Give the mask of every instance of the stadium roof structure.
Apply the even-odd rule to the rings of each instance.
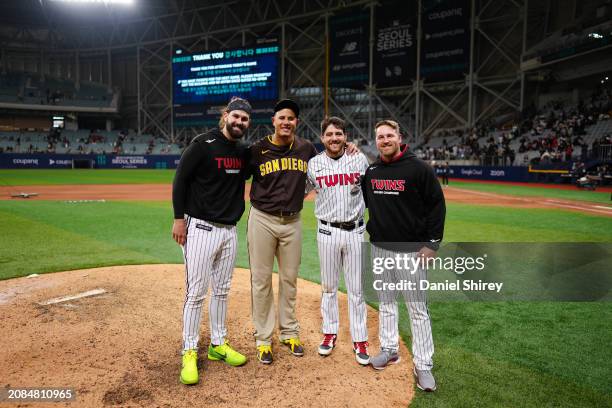
[[[318,134],[318,122],[324,107],[322,85],[324,81],[326,44],[330,15],[350,9],[372,9],[390,2],[386,0],[134,0],[134,5],[112,4],[102,1],[86,4],[53,0],[5,0],[0,2],[0,46],[3,52],[29,51],[34,55],[72,53],[75,59],[99,55],[102,65],[110,66],[116,57],[129,55],[137,69],[138,90],[133,101],[133,111],[137,111],[139,131],[174,138],[189,130],[174,128],[172,121],[172,97],[170,87],[161,84],[171,84],[171,56],[177,47],[187,51],[213,50],[241,46],[259,38],[276,37],[283,46],[281,65],[281,95],[296,98],[304,108],[303,125],[309,133]],[[440,127],[471,127],[496,116],[519,114],[528,103],[529,83],[540,80],[540,71],[524,66],[526,52],[547,47],[545,40],[554,34],[577,25],[582,31],[594,20],[609,18],[610,9],[601,10],[601,0],[467,0],[471,10],[470,27],[470,69],[461,80],[428,82],[417,76],[413,84],[383,88],[371,83],[361,90],[335,89],[330,91],[329,113],[344,116],[356,135],[367,136],[372,134],[372,127],[376,117],[394,117],[413,135],[420,137]],[[422,9],[427,0],[413,0]]]
[[[0,23],[16,27],[31,28],[47,28],[64,24],[72,26],[77,25],[85,26],[90,24],[103,25],[118,21],[127,21],[131,19],[153,17],[178,11],[175,1],[169,0],[154,0],[150,1],[136,0],[131,0],[132,3],[121,2],[113,3],[108,0],[7,0],[0,2]],[[191,7],[195,7],[195,3],[191,1]]]
[[[240,0],[135,0],[132,5],[106,3],[102,0],[93,3],[53,0],[5,0],[0,3],[0,38],[6,47],[13,40],[22,46],[30,44],[46,45],[66,49],[122,48],[171,39],[184,39],[203,35],[236,32],[278,24],[282,21],[287,22],[310,19],[324,12],[331,13],[339,9],[358,6],[365,6],[373,2],[369,0],[294,0],[290,2],[279,0],[262,0],[258,1]]]

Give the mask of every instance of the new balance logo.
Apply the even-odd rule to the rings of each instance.
[[[345,43],[345,44],[342,51],[343,53],[346,52],[352,52],[356,50],[357,48],[357,42],[347,42],[349,43]]]

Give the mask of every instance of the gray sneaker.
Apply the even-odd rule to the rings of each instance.
[[[419,389],[428,392],[432,392],[436,390],[436,383],[431,371],[429,370],[419,370],[414,367],[414,374],[416,378],[416,384]]]
[[[401,359],[397,351],[393,350],[385,349],[381,349],[381,352],[377,355],[370,358],[370,363],[374,369],[382,370],[389,364],[395,364],[399,363]]]

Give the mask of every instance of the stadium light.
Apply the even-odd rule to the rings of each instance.
[[[135,0],[52,0],[50,1],[61,3],[77,3],[84,4],[82,3],[91,4],[116,4],[129,5],[133,5]]]

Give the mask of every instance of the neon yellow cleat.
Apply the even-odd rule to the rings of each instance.
[[[232,366],[240,366],[246,363],[247,359],[246,357],[232,348],[226,340],[224,344],[217,346],[209,345],[208,352],[208,359],[213,361],[217,361],[221,360]]]
[[[303,346],[300,341],[299,338],[296,337],[280,341],[285,345],[288,346],[291,352],[294,356],[303,356],[304,354],[304,350]]]
[[[257,346],[257,356],[259,361],[264,364],[271,364],[273,360],[272,351],[271,345],[266,345],[265,344]]]
[[[182,357],[182,367],[180,376],[180,380],[182,384],[190,385],[197,384],[199,380],[198,376],[197,359],[197,351],[192,349],[192,350],[186,350]]]

